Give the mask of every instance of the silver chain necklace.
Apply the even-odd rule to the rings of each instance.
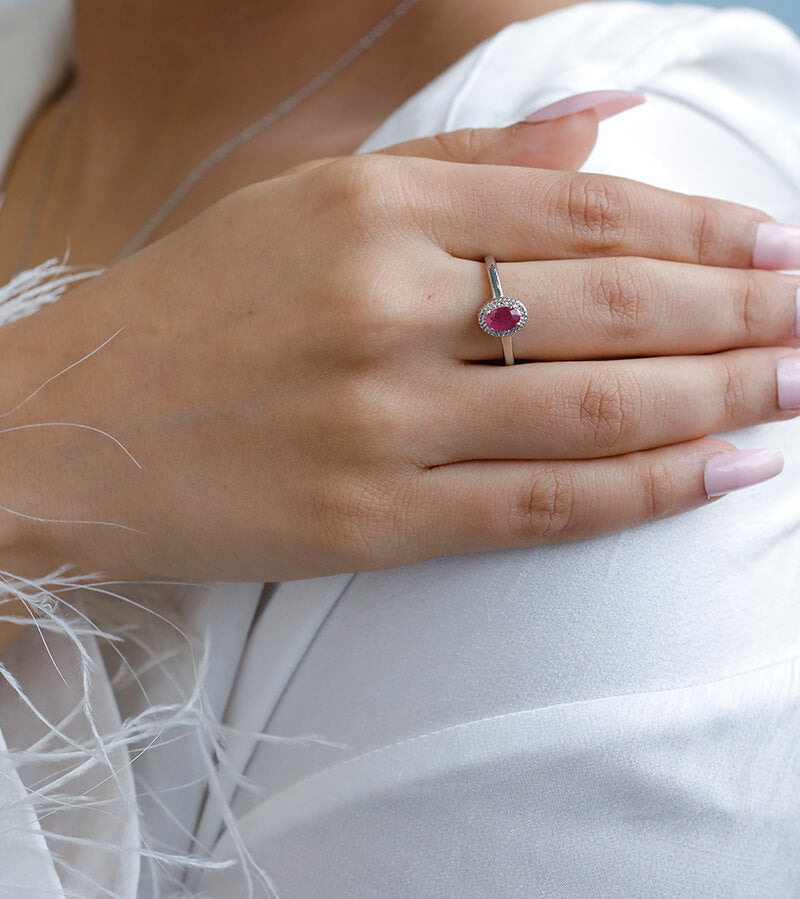
[[[239,147],[251,140],[287,115],[326,85],[370,48],[419,2],[419,0],[403,0],[390,11],[388,15],[335,61],[292,95],[216,148],[188,173],[168,197],[161,207],[152,215],[112,261],[116,262],[141,248],[182,201],[210,170]],[[47,175],[54,162],[56,142],[63,130],[68,105],[66,102],[61,114],[52,126],[29,215],[16,261],[15,273],[21,270],[27,262],[41,215],[46,189]]]

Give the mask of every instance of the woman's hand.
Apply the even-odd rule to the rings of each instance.
[[[675,194],[612,177],[376,154],[326,162],[238,191],[187,225],[33,316],[0,329],[4,373],[0,405],[5,410],[123,328],[104,348],[50,383],[3,424],[76,423],[110,432],[136,458],[142,470],[112,441],[88,429],[55,424],[3,433],[0,504],[51,523],[5,514],[3,569],[41,575],[64,562],[119,578],[162,577],[273,581],[390,567],[442,555],[568,540],[608,532],[705,504],[705,463],[734,447],[702,435],[797,415],[779,408],[775,365],[793,356],[797,278],[751,269],[758,227],[768,216],[745,207]],[[475,314],[490,294],[483,254],[495,254],[507,293],[526,302],[530,320],[514,338],[518,365],[502,366],[500,342],[479,330]]]

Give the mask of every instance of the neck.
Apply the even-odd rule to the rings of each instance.
[[[398,4],[396,0],[110,0],[74,0],[77,93],[63,137],[62,189],[57,196],[74,234],[97,232],[98,221],[109,223],[120,217],[119,232],[130,234],[152,214],[187,173],[219,145],[295,93],[360,40]],[[238,185],[245,171],[250,180],[262,180],[304,159],[352,152],[391,111],[483,39],[514,20],[530,18],[577,0],[420,0],[375,45],[316,94],[245,149],[245,157],[229,157],[182,206],[184,219]],[[104,229],[110,247],[114,230],[108,223]]]
[[[351,0],[353,17],[333,16],[336,4],[271,0],[171,0],[167,4],[159,0],[75,0],[76,67],[79,86],[79,121],[86,169],[101,181],[120,165],[124,168],[146,148],[150,159],[187,145],[186,135],[202,153],[255,119],[307,82],[368,30],[375,16],[372,0]]]
[[[74,0],[77,65],[85,130],[92,140],[100,140],[104,132],[172,127],[177,131],[190,122],[201,127],[221,119],[235,120],[251,112],[262,111],[299,87],[342,53],[393,7],[396,0],[347,0],[348,15],[341,15],[340,4],[282,0],[162,0]]]
[[[166,145],[188,129],[196,145],[213,142],[242,127],[304,85],[363,36],[397,4],[395,0],[197,0],[74,0],[77,67],[80,86],[81,126],[89,159],[95,168],[128,144],[137,153],[143,140],[152,152],[154,134]],[[409,94],[488,34],[516,18],[526,18],[576,1],[566,0],[422,0],[380,40],[371,61],[369,51],[354,67],[381,69],[380,92],[373,79],[352,79],[351,86],[372,106],[381,92]],[[355,95],[351,107],[364,108]]]

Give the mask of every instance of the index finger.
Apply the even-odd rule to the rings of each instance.
[[[529,166],[544,169],[577,170],[587,159],[595,143],[598,130],[598,116],[590,109],[553,120],[537,123],[519,122],[503,128],[470,128],[407,141],[376,150],[371,154],[407,157],[418,157],[456,163]],[[336,156],[305,161],[283,171],[283,175],[299,174],[336,161]]]
[[[483,165],[469,166],[425,160],[398,161],[410,167],[411,180],[417,189],[412,192],[413,220],[446,251],[457,257],[480,260],[488,252],[506,261],[583,258],[598,256],[639,256],[672,261],[722,267],[779,269],[800,268],[800,228],[778,224],[762,211],[731,202],[678,193],[616,176]]]

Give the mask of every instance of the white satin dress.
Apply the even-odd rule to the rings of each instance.
[[[437,559],[401,568],[284,583],[130,587],[126,595],[171,613],[207,648],[203,701],[139,755],[131,743],[114,742],[107,761],[93,757],[85,721],[70,722],[90,764],[57,790],[63,807],[44,806],[35,792],[74,762],[56,757],[57,738],[47,744],[52,757],[28,760],[24,751],[49,731],[7,684],[0,684],[0,732],[27,762],[0,780],[0,881],[2,896],[199,896],[215,899],[273,893],[285,899],[484,897],[798,899],[800,895],[800,419],[723,434],[740,448],[774,447],[787,456],[783,476],[700,509],[603,538],[562,545]],[[586,170],[625,176],[680,191],[729,199],[759,207],[781,221],[800,223],[800,43],[789,30],[761,12],[626,2],[585,3],[511,26],[473,50],[389,117],[360,151],[461,127],[505,125],[567,95],[595,89],[641,89],[648,103],[604,123]],[[0,152],[7,155],[36,103],[69,62],[67,10],[56,0],[0,0]],[[84,695],[81,682],[65,685],[53,671],[36,631],[30,628],[2,659],[33,706],[57,721]],[[102,640],[81,638],[96,660],[94,720],[104,739],[148,711],[140,692],[124,679]],[[179,703],[198,679],[185,651],[145,665],[148,648],[131,648],[152,707]],[[56,633],[50,642],[56,660],[73,658],[70,642]],[[213,741],[216,718],[226,727],[224,743]],[[193,856],[195,866],[170,859],[175,852]],[[124,802],[135,790],[139,807]]]

